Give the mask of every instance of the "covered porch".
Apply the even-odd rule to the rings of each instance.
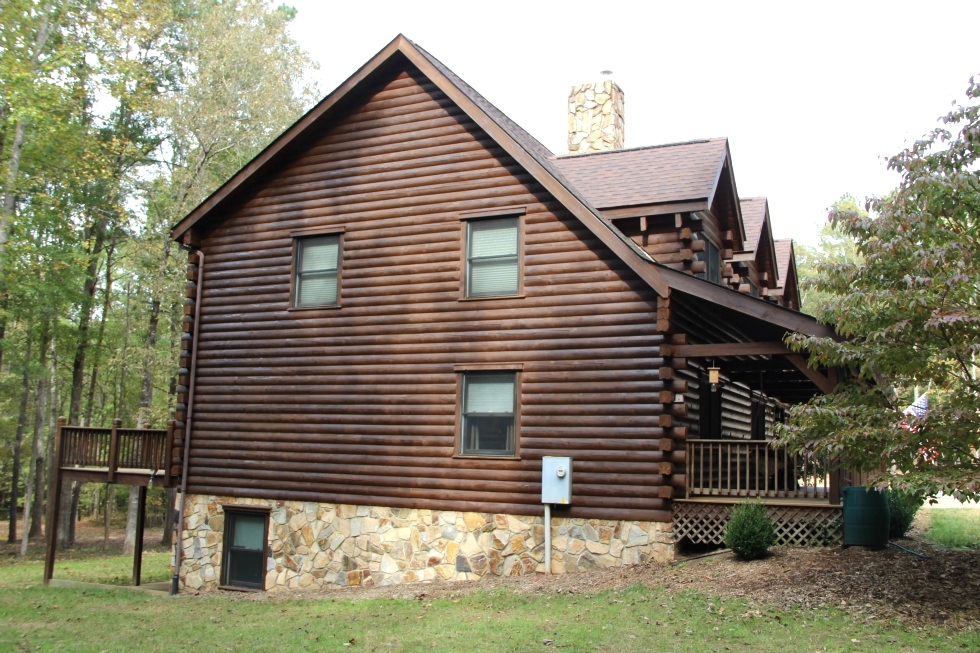
[[[811,368],[805,355],[790,350],[783,342],[788,332],[824,337],[835,337],[833,330],[800,313],[738,293],[704,284],[697,287],[703,296],[685,293],[670,302],[670,319],[675,333],[670,354],[686,363],[683,371],[686,437],[684,443],[684,485],[671,501],[674,541],[721,545],[732,505],[758,500],[766,505],[776,525],[778,541],[783,544],[835,544],[842,541],[841,480],[837,462],[824,457],[801,454],[774,445],[775,426],[786,419],[788,409],[819,394],[832,392],[838,381],[840,370]]]

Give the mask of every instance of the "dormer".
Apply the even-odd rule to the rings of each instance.
[[[734,272],[728,263],[736,250],[742,250],[745,236],[727,139],[719,138],[657,146],[557,157],[555,163],[560,171],[600,213],[659,263],[722,284],[730,284]]]
[[[731,284],[735,289],[755,297],[767,298],[770,291],[778,287],[778,274],[767,197],[740,198],[741,211],[746,237],[742,250],[734,252],[732,256],[727,262],[733,269]]]
[[[770,292],[770,297],[780,305],[797,311],[801,310],[801,299],[798,284],[798,277],[795,259],[795,247],[792,239],[774,240],[776,262],[780,277],[778,287]]]

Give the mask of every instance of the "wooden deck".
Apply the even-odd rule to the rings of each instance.
[[[141,429],[122,429],[120,420],[114,420],[111,428],[99,428],[67,426],[65,418],[59,418],[54,455],[55,467],[50,482],[46,522],[46,553],[44,579],[46,585],[52,581],[56,551],[57,535],[62,487],[65,481],[76,481],[121,484],[139,487],[139,502],[133,572],[133,586],[139,586],[141,578],[142,544],[147,488],[154,485],[169,487],[176,485],[177,478],[169,473],[174,441],[174,422],[165,430]]]
[[[175,479],[168,474],[169,456],[173,446],[173,427],[163,430],[119,428],[118,419],[111,428],[96,428],[61,425],[58,432],[58,462],[62,479],[141,486],[172,486]]]

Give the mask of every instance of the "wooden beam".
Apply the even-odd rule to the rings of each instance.
[[[107,483],[114,483],[115,479],[116,469],[118,465],[118,430],[121,426],[121,419],[117,418],[113,420],[110,439]]]
[[[135,531],[133,574],[133,586],[140,586],[141,582],[141,572],[144,532],[146,506],[147,486],[139,486],[138,491],[138,504],[137,519]]]
[[[52,472],[49,487],[48,502],[46,514],[46,551],[43,584],[48,585],[52,579],[56,553],[58,522],[62,484],[62,478],[60,460],[62,450],[61,446],[62,430],[66,423],[66,418],[60,416],[57,421],[57,428],[54,445]]]
[[[701,198],[689,201],[664,204],[649,204],[612,208],[606,208],[598,207],[603,217],[610,220],[648,216],[670,215],[679,212],[687,212],[703,210],[707,210],[707,202]]]
[[[789,355],[794,353],[781,342],[750,342],[746,343],[722,343],[677,345],[673,346],[673,355],[677,357],[698,358],[711,357],[766,355]]]
[[[786,355],[786,358],[814,383],[822,391],[826,394],[833,392],[835,386],[830,378],[816,370],[810,368],[802,355],[796,354]]]

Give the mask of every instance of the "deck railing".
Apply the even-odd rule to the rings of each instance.
[[[722,440],[693,439],[687,441],[687,497],[746,497],[779,498],[801,500],[829,500],[831,496],[829,460],[789,452],[783,448],[775,448],[770,441]]]
[[[96,428],[59,425],[60,440],[59,461],[61,468],[99,468],[108,470],[110,478],[121,469],[144,470],[155,472],[167,470],[169,462],[169,455],[173,440],[172,427],[166,430],[136,429],[121,429],[117,420],[112,428]]]

